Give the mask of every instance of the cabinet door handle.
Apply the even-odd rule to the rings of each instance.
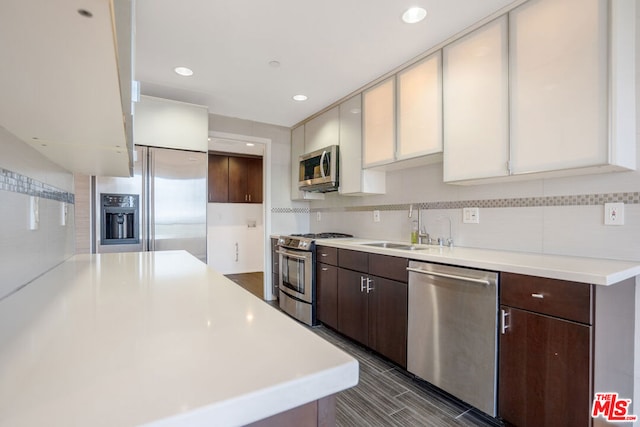
[[[248,198],[249,202],[251,202],[251,196],[249,193]]]
[[[237,241],[235,244],[235,262],[238,262],[239,258],[239,247]]]
[[[364,291],[366,288],[365,281],[365,277],[361,276],[360,278],[361,282],[360,281],[361,292],[365,292]]]
[[[249,195],[245,194],[245,201],[248,201],[248,196]]]
[[[539,299],[543,299],[544,297],[544,295],[540,293],[533,293],[532,292],[531,297]]]
[[[374,290],[374,287],[369,285],[373,284],[373,280],[369,278],[367,278],[366,281],[366,289],[367,293],[369,293]]]
[[[505,334],[507,329],[509,329],[509,325],[507,323],[507,318],[509,317],[509,313],[506,310],[502,309],[500,311],[500,331],[503,336]]]

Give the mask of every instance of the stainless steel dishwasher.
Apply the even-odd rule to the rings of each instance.
[[[408,371],[492,416],[496,416],[498,294],[497,290],[498,274],[494,272],[413,261],[409,262],[408,342],[407,367]]]

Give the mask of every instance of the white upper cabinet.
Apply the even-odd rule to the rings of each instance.
[[[396,126],[395,119],[395,76],[394,76],[363,92],[362,96],[363,112],[363,168],[386,164],[394,161],[395,139]]]
[[[507,17],[502,16],[443,48],[444,147],[443,168],[445,182],[459,181],[489,177],[504,176],[508,174],[507,162],[509,149],[508,118],[508,84]]]
[[[611,2],[611,21],[609,14],[609,2],[602,0],[532,0],[510,12],[511,136],[511,165],[513,174],[522,174],[599,166],[618,166],[635,169],[635,133],[633,125],[634,105],[625,98],[634,92],[634,49],[623,52],[615,45],[626,37],[633,47],[633,37],[619,31],[628,31],[629,25],[622,22],[634,19],[633,1],[617,0]],[[621,123],[609,122],[609,118],[621,115],[632,115]],[[609,82],[620,84],[627,79],[620,93]]]
[[[319,150],[331,145],[339,145],[339,107],[337,106],[305,123],[305,149],[305,153],[308,153]]]
[[[381,194],[385,192],[386,173],[382,171],[367,170],[362,168],[362,98],[360,94],[345,101],[339,105],[340,128],[339,191],[341,195]]]
[[[442,153],[442,91],[441,50],[440,50],[397,74],[397,142],[396,159],[401,160],[436,153]]]
[[[132,0],[79,2],[39,0],[2,0],[0,7],[0,57],[3,63],[0,81],[0,126],[14,135],[52,161],[69,171],[90,175],[127,177],[132,176],[133,156],[131,93],[133,62],[134,5]],[[86,8],[92,11],[92,19],[87,19],[74,12]]]
[[[146,96],[141,96],[140,102],[135,105],[134,124],[134,140],[135,144],[159,147],[182,149],[204,152],[208,152],[208,111],[207,107],[170,100]]]

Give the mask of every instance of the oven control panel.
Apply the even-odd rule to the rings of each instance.
[[[297,237],[281,236],[278,241],[278,245],[283,247],[288,248],[303,250],[312,250],[313,244],[313,240],[307,238]]]

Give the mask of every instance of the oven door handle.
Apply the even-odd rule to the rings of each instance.
[[[292,254],[292,253],[284,251],[277,251],[275,252],[284,256],[290,257],[296,259],[303,260],[307,260],[308,256],[304,256]]]

